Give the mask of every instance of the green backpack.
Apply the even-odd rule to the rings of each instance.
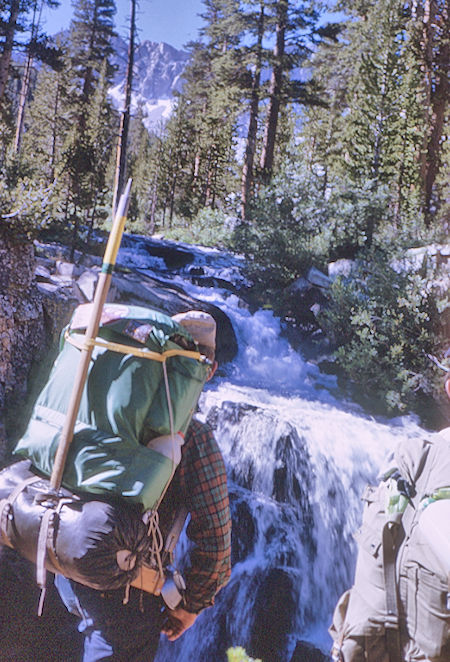
[[[425,662],[449,662],[450,658],[450,427],[427,441],[416,439],[401,443],[395,453],[392,466],[385,472],[382,482],[376,487],[369,486],[362,498],[365,502],[362,525],[356,536],[358,544],[358,554],[353,587],[341,597],[336,607],[330,632],[334,640],[332,659],[341,662]]]
[[[96,340],[62,480],[63,486],[72,491],[123,498],[142,504],[145,510],[156,507],[180,459],[180,448],[210,368],[193,339],[184,327],[162,313],[135,306],[105,304]],[[47,383],[37,400],[26,432],[15,448],[15,455],[30,459],[34,467],[46,476],[50,476],[70,397],[91,308],[89,303],[76,310],[68,327],[64,332],[62,346]]]

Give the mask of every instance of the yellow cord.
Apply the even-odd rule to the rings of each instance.
[[[85,340],[84,336],[79,340],[72,336],[67,329],[65,335],[65,340],[74,346],[81,350],[91,349],[95,345],[113,351],[124,354],[130,354],[139,357],[157,361],[163,363],[169,358],[175,356],[181,356],[194,359],[202,362],[206,362],[206,357],[199,352],[180,349],[171,349],[164,352],[160,353],[147,349],[141,349],[137,347],[122,344],[104,340],[98,338]]]

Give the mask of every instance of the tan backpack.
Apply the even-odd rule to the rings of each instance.
[[[359,547],[353,587],[344,593],[336,606],[330,633],[334,640],[332,655],[334,662],[450,662],[450,427],[427,441],[416,439],[401,443],[395,452],[392,464],[384,474],[382,481],[377,487],[368,486],[363,497],[365,503],[362,525],[356,536]]]

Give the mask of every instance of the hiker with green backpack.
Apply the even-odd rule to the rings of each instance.
[[[103,660],[152,662],[162,631],[172,642],[192,626],[201,610],[213,605],[216,594],[230,577],[231,522],[224,461],[209,426],[193,418],[203,386],[215,373],[216,322],[212,316],[202,311],[188,311],[173,317],[138,306],[106,303],[126,218],[131,184],[129,180],[117,206],[92,304],[79,305],[61,336],[60,350],[44,388],[38,395],[26,431],[14,449],[15,462],[0,471],[0,544],[14,549],[36,565],[36,579],[41,591],[37,614],[43,613],[49,571],[55,575],[55,583],[66,608],[80,618],[79,630],[84,634],[84,662]],[[187,517],[191,517],[185,532],[193,545],[183,577],[174,564],[174,549]]]
[[[186,535],[195,544],[183,579],[175,570],[177,600],[169,607],[160,595],[153,595],[140,589],[135,582],[124,601],[124,590],[100,591],[57,575],[55,582],[62,599],[68,609],[80,617],[79,629],[84,635],[84,649],[83,662],[92,662],[103,659],[132,662],[151,662],[155,656],[161,632],[171,641],[176,640],[192,625],[203,610],[213,605],[215,596],[221,587],[227,583],[230,575],[230,541],[231,525],[225,468],[222,456],[209,426],[194,419],[189,424],[181,450],[181,460],[158,509],[161,535],[165,538],[176,513],[183,509],[191,516]],[[199,351],[209,359],[211,365],[207,379],[211,379],[217,367],[215,359],[215,323],[213,317],[199,311],[191,311],[172,318],[189,331],[197,343]]]
[[[172,317],[134,305],[104,304],[96,336],[90,342],[90,355],[60,487],[54,491],[49,484],[62,433],[81,352],[86,344],[86,329],[92,316],[92,304],[77,307],[67,328],[63,331],[60,351],[47,382],[36,401],[27,429],[13,452],[20,460],[0,472],[0,542],[17,550],[36,565],[37,580],[42,589],[39,610],[43,605],[48,571],[55,573],[55,584],[66,607],[80,619],[79,629],[84,635],[83,662],[102,660],[152,662],[162,632],[173,642],[191,627],[201,612],[214,604],[215,596],[230,578],[231,524],[226,473],[223,458],[209,426],[193,418],[201,390],[215,372],[216,323],[212,316],[202,311],[188,311]],[[188,516],[187,537],[192,544],[183,577],[174,564],[174,548]]]
[[[364,508],[362,525],[355,537],[358,544],[358,553],[353,587],[342,595],[336,607],[330,631],[333,641],[332,658],[334,662],[450,662],[450,426],[426,439],[420,438],[411,439],[398,445],[389,464],[383,472],[379,486],[368,486],[363,496]],[[446,372],[445,389],[450,400],[450,368],[441,362],[434,360]]]

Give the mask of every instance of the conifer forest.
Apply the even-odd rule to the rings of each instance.
[[[337,278],[330,289],[330,300],[318,316],[318,323],[325,334],[341,377],[376,393],[386,412],[408,411],[418,399],[433,396],[440,387],[431,356],[442,356],[448,326],[448,294],[437,286],[439,259],[406,271],[393,267],[413,248],[447,244],[450,212],[449,143],[449,0],[208,0],[203,0],[202,27],[196,40],[184,45],[190,56],[169,120],[148,131],[140,108],[129,108],[133,85],[133,53],[139,37],[138,1],[130,1],[127,74],[123,112],[116,110],[109,95],[114,72],[115,0],[77,0],[69,29],[55,36],[42,32],[41,7],[57,7],[59,0],[0,0],[0,224],[24,242],[46,234],[79,247],[108,227],[115,201],[128,177],[134,180],[127,231],[225,248],[245,255],[256,296],[295,326],[297,313],[288,288],[312,267],[327,273],[327,265],[343,259],[352,261],[352,278]]]

